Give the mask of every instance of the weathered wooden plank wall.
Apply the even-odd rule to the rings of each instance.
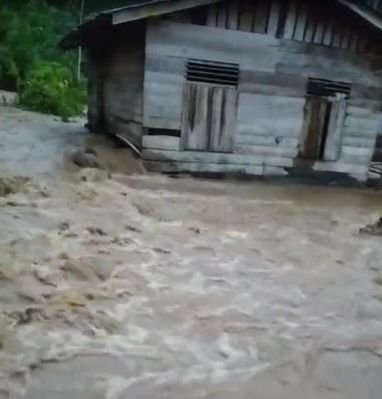
[[[352,97],[347,103],[343,141],[338,162],[317,162],[311,167],[321,170],[349,173],[361,180],[365,178],[377,133],[380,128],[382,81],[378,74],[382,65],[382,58],[370,55],[361,57],[348,51],[287,39],[279,39],[272,35],[255,33],[209,26],[196,26],[165,21],[157,21],[149,24],[147,35],[144,110],[144,124],[148,128],[181,130],[182,96],[187,60],[191,58],[240,64],[238,133],[236,140],[235,154],[216,154],[211,158],[208,153],[182,152],[170,151],[162,148],[158,150],[147,148],[144,153],[144,157],[159,167],[155,162],[171,162],[169,168],[184,167],[178,163],[208,163],[210,169],[229,169],[226,164],[253,166],[256,171],[262,168],[262,173],[285,173],[283,168],[293,166],[299,150],[299,139],[303,125],[307,78],[312,77],[351,82],[353,86]]]
[[[107,57],[107,67],[104,72],[103,81],[103,100],[104,118],[107,130],[112,133],[122,135],[136,145],[141,146],[143,123],[143,95],[144,75],[145,53],[145,28],[140,24],[133,24],[130,26],[122,26],[114,35],[114,42],[110,44],[112,48],[109,53],[104,55]]]
[[[103,67],[96,57],[89,51],[87,53],[88,64],[87,69],[87,76],[88,80],[87,91],[88,121],[91,130],[95,131],[101,128],[102,123],[103,113],[102,106],[98,103],[103,100],[103,84],[102,69]]]
[[[149,128],[165,129],[180,130],[180,125],[182,108],[181,104],[187,59],[180,56],[168,56],[168,51],[163,55],[159,52],[150,51],[147,47],[146,52],[145,74],[144,83],[144,125]]]
[[[292,97],[306,97],[306,77],[314,77],[349,81],[353,83],[353,102],[367,102],[381,98],[382,92],[381,81],[377,74],[381,64],[378,58],[361,58],[343,51],[272,38],[268,36],[203,27],[165,22],[151,25],[148,30],[148,40],[146,48],[145,88],[144,105],[144,123],[146,127],[155,128],[180,130],[180,124],[182,108],[182,94],[187,58],[198,58],[216,61],[239,63],[241,68],[239,92]]]
[[[293,0],[290,4],[288,9],[286,21],[286,27],[283,37],[289,39],[332,47],[346,49],[351,51],[360,53],[371,52],[378,52],[381,48],[377,36],[370,31],[366,35],[367,25],[359,19],[352,17],[349,11],[334,2],[325,0],[318,2],[313,1]]]
[[[271,0],[267,2],[263,1],[238,0],[238,1],[229,0],[209,7],[207,22],[207,26],[217,27],[223,29],[237,30],[247,32],[275,35],[277,31],[279,16],[283,0]]]

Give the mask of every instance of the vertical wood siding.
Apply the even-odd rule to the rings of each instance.
[[[331,47],[346,49],[355,52],[376,52],[382,48],[376,37],[367,39],[364,33],[366,29],[365,24],[351,14],[348,10],[329,0],[319,1],[293,0],[288,1],[280,0],[226,0],[228,1],[208,7],[207,25],[224,29],[235,30],[272,35],[289,39]],[[382,4],[382,0],[377,2]]]
[[[142,133],[143,108],[144,65],[145,61],[144,47],[145,47],[144,27],[131,25],[133,26],[123,27],[115,38],[115,43],[111,44],[113,48],[109,56],[108,65],[104,78],[104,117],[107,129],[111,133],[120,135],[125,137],[137,146],[141,145]]]
[[[333,3],[329,5],[328,1],[318,2],[298,0],[294,0],[289,3],[286,21],[286,28],[284,32],[284,38],[332,47],[345,49],[357,52],[374,51],[378,47],[373,40],[367,40],[367,35],[365,35],[365,28],[359,20],[351,15],[349,11]]]
[[[234,139],[236,135],[237,121],[237,100],[238,94],[236,88],[222,87],[218,87],[211,85],[187,82],[184,86],[183,94],[182,132],[182,149],[187,150],[204,150],[214,152],[234,152]]]
[[[256,33],[275,35],[277,31],[278,22],[281,9],[282,0],[271,0],[267,1],[259,0],[230,0],[209,7],[207,25],[224,29],[237,30]]]

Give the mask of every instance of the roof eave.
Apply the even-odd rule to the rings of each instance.
[[[112,24],[112,19],[111,15],[101,13],[95,17],[84,22],[83,24],[79,25],[72,30],[61,39],[58,44],[59,48],[63,50],[68,50],[76,48],[84,45],[87,37],[90,32],[91,35],[91,32],[102,27],[111,26]]]
[[[145,2],[141,3],[105,11],[99,14],[95,17],[78,26],[61,39],[59,43],[59,47],[64,50],[72,49],[84,45],[84,34],[97,27],[100,22],[104,24],[106,20],[109,25],[115,25],[132,22],[157,16],[179,11],[202,6],[219,2],[224,0],[148,0]]]
[[[72,49],[76,47],[84,45],[89,32],[102,26],[109,26],[132,22],[173,12],[202,6],[223,1],[223,0],[148,0],[141,3],[105,11],[97,15],[97,16],[74,29],[61,39],[58,46],[64,50]],[[376,11],[356,0],[338,0],[339,3],[346,7],[359,16],[378,29],[382,31],[382,17]]]
[[[176,0],[178,1],[170,0],[158,0],[156,1],[148,1],[142,4],[113,10],[112,15],[113,25],[116,25],[135,21],[148,18],[188,9],[200,7],[211,4],[223,1],[224,0]]]
[[[343,5],[348,8],[368,22],[378,29],[382,31],[382,18],[376,11],[369,7],[360,3],[359,1],[353,0],[337,0]]]

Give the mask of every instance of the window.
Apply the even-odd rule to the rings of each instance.
[[[339,159],[340,155],[342,140],[342,135],[346,110],[346,100],[350,98],[351,94],[351,84],[345,82],[341,82],[309,78],[307,86],[307,95],[305,107],[304,124],[303,132],[300,145],[300,157],[305,159],[316,160],[335,161]]]
[[[186,73],[186,77],[187,81],[197,83],[204,83],[234,87],[237,87],[239,82],[239,64],[217,62],[192,59],[188,61]]]

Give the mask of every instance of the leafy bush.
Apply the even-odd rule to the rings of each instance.
[[[61,116],[65,118],[81,114],[83,112],[85,100],[85,93],[84,84],[74,81],[72,71],[67,67],[61,64],[53,62],[42,62],[35,64],[27,74],[20,91],[20,104],[32,110]]]
[[[84,102],[84,92],[83,85],[75,81],[77,61],[75,52],[62,53],[58,48],[57,44],[61,36],[78,23],[77,4],[79,0],[66,1],[50,0],[0,0],[0,88],[18,92],[22,105],[36,111],[55,114],[66,117],[81,113]]]

